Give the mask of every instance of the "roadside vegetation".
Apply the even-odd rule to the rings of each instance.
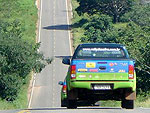
[[[35,5],[35,0],[0,0],[0,109],[14,109],[27,108],[27,92],[29,84],[29,82],[31,78],[31,73],[33,72],[37,73],[41,71],[45,66],[46,65],[52,61],[49,59],[44,58],[42,54],[37,52],[38,47],[39,49],[40,44],[36,44],[36,35],[35,30],[36,32],[37,13],[37,9]]]
[[[72,22],[73,33],[74,47],[81,43],[117,43],[124,44],[127,48],[132,59],[136,60],[135,68],[137,76],[137,95],[136,106],[141,107],[150,107],[150,104],[148,104],[150,100],[149,94],[150,90],[150,4],[144,4],[139,1],[141,0],[72,0],[73,9],[73,13],[74,13]],[[102,106],[105,105],[103,106],[111,105],[116,106],[120,105],[118,103],[114,104],[114,100],[113,102],[108,101],[110,102],[102,102]]]

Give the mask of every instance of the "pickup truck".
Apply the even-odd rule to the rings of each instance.
[[[74,109],[78,107],[79,106],[91,106],[95,104],[97,102],[101,100],[112,100],[121,101],[121,107],[124,108],[129,109],[133,109],[134,107],[134,101],[136,98],[136,74],[134,68],[134,60],[130,59],[127,51],[124,45],[111,43],[92,43],[90,44],[80,44],[76,49],[71,59],[67,58],[64,58],[62,62],[64,64],[69,65],[69,67],[67,75],[64,82],[59,82],[60,85],[63,85],[61,93],[61,105],[62,107],[66,107],[69,109]]]

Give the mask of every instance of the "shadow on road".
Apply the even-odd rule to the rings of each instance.
[[[112,107],[82,107],[80,108],[80,107],[76,109],[120,109],[122,108]]]
[[[55,58],[59,58],[62,59],[66,58],[67,59],[71,59],[73,57],[71,56],[55,56]]]
[[[43,27],[43,29],[50,30],[71,30],[71,25],[53,25],[55,26],[51,26]]]

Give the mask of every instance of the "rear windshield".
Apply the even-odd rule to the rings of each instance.
[[[76,58],[126,58],[126,56],[125,51],[121,48],[110,48],[106,47],[108,48],[104,47],[106,48],[102,47],[96,47],[98,48],[93,47],[95,48],[81,48],[77,51],[76,56]]]

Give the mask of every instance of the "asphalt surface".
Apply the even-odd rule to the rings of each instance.
[[[61,62],[62,61],[60,58],[56,58],[56,56],[70,56],[70,46],[68,28],[67,16],[67,12],[65,0],[42,0],[41,3],[41,24],[40,35],[39,40],[41,43],[40,51],[43,52],[46,57],[52,57],[53,61],[51,65],[47,66],[41,73],[36,76],[36,79],[31,102],[30,108],[34,108],[53,107],[60,107],[60,94],[61,88],[58,84],[59,81],[63,81],[66,75],[68,66],[63,65]]]
[[[67,18],[68,14],[68,10],[66,6],[66,0],[41,0],[41,10],[39,26],[40,27],[39,31],[39,42],[41,42],[41,44],[40,51],[43,52],[46,57],[53,57],[54,60],[53,60],[52,64],[47,66],[41,73],[35,76],[35,82],[32,94],[30,103],[29,104],[29,108],[22,110],[18,110],[0,111],[0,113],[52,113],[81,113],[85,112],[90,113],[100,113],[98,112],[105,113],[150,113],[150,109],[146,108],[136,108],[133,110],[129,110],[118,108],[113,108],[91,107],[81,107],[77,109],[71,109],[61,108],[60,105],[60,96],[61,86],[57,85],[59,81],[63,81],[65,77],[67,72],[68,66],[63,65],[60,58],[56,58],[55,56],[69,56],[71,55],[69,38],[68,26],[68,20]]]
[[[27,113],[86,113],[84,112],[89,113],[150,113],[150,109],[138,108],[133,110],[129,110],[118,108],[106,108],[88,107],[88,108],[86,107],[84,108],[80,108],[73,110],[74,109],[67,110],[69,109],[57,108],[51,108],[39,109],[35,109],[29,110],[29,112]]]
[[[41,108],[35,108],[24,110],[15,110],[11,111],[13,110],[5,111],[0,111],[0,113],[85,113],[83,112],[90,113],[150,113],[150,108],[137,108],[133,110],[130,110],[118,108],[114,108],[110,107],[112,108],[106,107],[105,108],[99,107],[82,107],[75,109],[69,109],[57,107],[45,107]]]

